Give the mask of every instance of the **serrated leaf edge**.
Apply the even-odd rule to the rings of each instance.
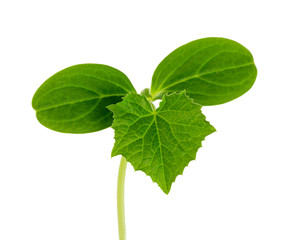
[[[184,165],[183,171],[179,173],[171,183],[171,185],[168,191],[167,190],[167,185],[166,187],[166,191],[163,190],[158,183],[153,180],[151,176],[146,174],[146,173],[139,169],[135,169],[135,167],[129,162],[133,168],[135,172],[140,171],[144,173],[147,177],[151,178],[152,182],[157,184],[160,189],[167,195],[168,195],[171,189],[172,185],[180,175],[182,176],[184,172],[184,171],[189,165],[191,161],[195,161],[197,153],[202,146],[202,142],[200,147],[199,146],[194,158],[190,159],[187,165]],[[160,103],[159,102],[159,107],[154,110],[155,113],[166,101],[166,97],[176,94],[183,95],[194,104],[199,106],[201,112],[202,105],[198,103],[194,102],[192,98],[188,96],[185,89],[184,90],[180,92],[166,93],[162,96],[162,99]],[[121,104],[123,101],[107,106],[108,109],[113,112],[113,123],[111,127],[114,129],[115,132],[114,125],[115,115],[112,108],[113,107],[118,104]],[[215,132],[216,130],[210,123],[210,122],[206,120],[206,116],[203,114],[205,118],[204,121],[206,121],[212,128],[212,132],[211,134]],[[112,150],[111,155],[111,157],[114,157],[120,155],[124,157],[127,161],[126,157],[121,154],[116,154],[115,156]],[[134,95],[138,93],[130,92],[123,97],[122,98],[123,100],[129,95],[133,94]],[[145,98],[150,105],[152,105],[152,104],[144,95],[138,94],[139,95]],[[115,134],[114,135],[114,139],[116,143],[116,141]],[[208,135],[201,141],[203,142]]]

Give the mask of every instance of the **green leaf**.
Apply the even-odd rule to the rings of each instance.
[[[232,100],[240,96],[249,90],[255,82],[257,72],[252,55],[245,47],[234,41],[222,38],[206,38],[193,41],[178,48],[171,53],[160,63],[155,71],[152,79],[151,92],[153,99],[158,99],[162,97],[164,93],[179,92],[185,89],[189,97],[193,98],[194,101],[202,105],[212,105],[221,104]]]
[[[113,120],[112,114],[106,107],[121,101],[123,96],[130,92],[136,92],[130,81],[122,72],[109,66],[97,64],[80,64],[65,69],[57,73],[44,82],[35,93],[31,104],[36,111],[37,118],[42,125],[53,130],[66,133],[87,133],[101,130],[111,126]]]
[[[153,181],[157,183],[164,192],[168,194],[172,184],[178,175],[182,173],[184,169],[191,160],[195,159],[197,151],[205,137],[216,130],[205,120],[205,116],[201,112],[200,105],[193,103],[192,99],[188,98],[184,91],[180,93],[174,93],[170,95],[164,95],[162,102],[157,110],[144,96],[132,93],[128,94],[120,103],[108,107],[114,114],[114,121],[112,126],[115,130],[115,144],[112,151],[112,156],[121,155],[125,157],[127,161],[131,163],[135,170],[141,170],[151,177]]]

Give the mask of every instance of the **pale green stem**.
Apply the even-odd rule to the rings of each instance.
[[[124,186],[126,170],[127,163],[126,159],[122,156],[121,158],[119,170],[117,188],[117,206],[118,220],[119,236],[119,240],[126,240],[126,233],[125,220],[124,201]]]

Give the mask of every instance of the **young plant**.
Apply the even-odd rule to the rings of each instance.
[[[112,156],[121,155],[121,160],[118,177],[117,196],[119,235],[120,240],[125,240],[124,193],[124,182],[127,162],[131,163],[135,170],[141,170],[159,185],[164,193],[168,194],[174,181],[178,175],[183,173],[184,168],[193,160],[205,137],[214,132],[215,128],[207,121],[201,111],[201,107],[226,103],[242,95],[252,87],[256,78],[257,72],[252,55],[246,48],[234,41],[222,38],[206,38],[193,41],[180,47],[168,55],[158,66],[154,73],[150,89],[143,90],[141,94],[137,94],[135,89],[125,74],[109,66],[97,64],[81,64],[67,68],[57,73],[44,82],[35,93],[32,104],[39,122],[46,127],[59,132],[68,133],[86,133],[98,131],[111,126],[115,131],[115,142],[112,152]],[[157,110],[152,102],[158,99],[162,99]]]

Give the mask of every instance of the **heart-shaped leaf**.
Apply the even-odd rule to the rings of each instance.
[[[112,152],[112,156],[121,155],[125,157],[127,161],[131,163],[136,170],[141,170],[151,177],[153,181],[157,183],[164,192],[168,194],[172,184],[178,175],[182,173],[184,169],[191,160],[195,159],[197,151],[200,148],[205,137],[215,131],[214,127],[209,124],[200,110],[201,106],[193,102],[184,92],[165,95],[159,107],[156,110],[146,97],[133,93],[127,95],[122,102],[107,107],[114,112],[114,121],[112,126],[115,130],[115,144]]]
[[[253,84],[256,78],[257,72],[252,55],[245,47],[234,41],[223,38],[206,38],[197,40],[191,42],[178,48],[168,55],[158,66],[155,71],[152,79],[151,92],[153,99],[158,99],[162,97],[164,93],[179,92],[185,89],[188,96],[194,99],[194,101],[202,105],[212,105],[221,104],[232,100],[240,96],[249,90]]]
[[[80,64],[65,69],[57,73],[44,82],[35,93],[31,104],[36,111],[37,118],[41,124],[53,130],[66,133],[87,133],[101,130],[111,126],[113,120],[111,112],[106,108],[107,106],[121,101],[123,96],[130,92],[136,92],[127,76],[118,70],[108,66],[99,64]]]

